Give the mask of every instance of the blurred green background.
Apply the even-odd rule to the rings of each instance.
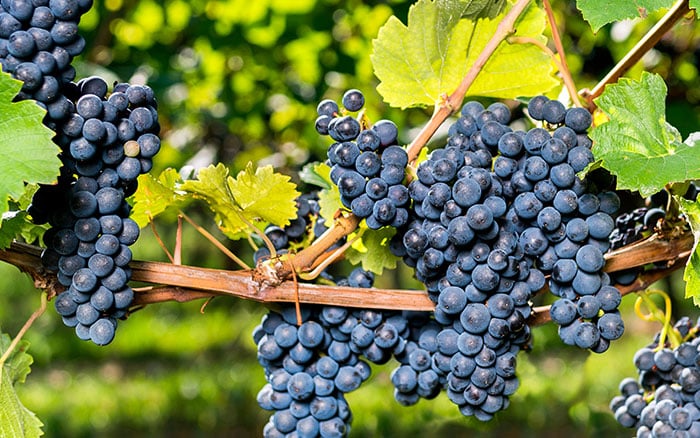
[[[381,105],[369,58],[372,37],[392,13],[405,22],[410,1],[278,0],[98,0],[80,25],[88,43],[85,55],[75,62],[79,78],[98,73],[108,79],[150,84],[157,94],[165,147],[156,161],[155,173],[166,167],[201,166],[220,161],[239,171],[248,161],[271,165],[293,176],[304,162],[323,159],[328,142],[314,133],[315,106],[323,97],[339,98],[346,89],[355,87],[365,91],[370,119],[390,118],[399,125],[403,143],[429,118],[430,110],[401,111]],[[200,313],[201,303],[151,305],[121,323],[114,343],[102,348],[78,340],[51,308],[27,333],[35,363],[26,384],[19,387],[20,398],[43,420],[47,437],[113,437],[259,436],[270,413],[259,409],[254,399],[265,380],[257,362],[251,331],[266,311],[261,305],[218,297]],[[658,326],[640,321],[631,312],[633,297],[623,302],[627,332],[604,356],[592,355],[562,345],[553,326],[535,328],[535,350],[518,356],[521,385],[508,408],[487,425],[462,416],[445,396],[404,409],[394,401],[388,377],[393,364],[376,367],[370,381],[348,397],[354,416],[352,436],[408,436],[589,437],[633,435],[616,424],[606,407],[620,380],[633,374],[632,353],[650,341]],[[570,65],[579,88],[592,87],[654,23],[656,16],[606,27],[594,36],[571,1],[554,1]],[[636,76],[643,68],[663,74],[669,86],[668,118],[684,135],[700,129],[698,61],[700,36],[693,20],[679,24],[629,75]],[[40,301],[28,278],[9,265],[0,265],[0,319],[2,332],[15,334]],[[215,267],[234,267],[186,225],[183,263]],[[137,259],[166,260],[148,229],[133,249]],[[696,310],[681,299],[683,286],[678,276],[661,286],[674,291],[676,313],[698,316]],[[376,286],[396,287],[411,284],[407,269],[382,276]],[[169,245],[174,244],[174,223],[159,221],[158,230]],[[204,212],[192,212],[202,224],[211,224]],[[250,261],[250,249],[232,246]]]

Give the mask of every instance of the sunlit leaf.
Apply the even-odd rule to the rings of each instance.
[[[138,190],[134,195],[133,206],[130,217],[134,220],[142,227],[146,225],[156,217],[170,209],[180,209],[190,198],[181,192],[177,192],[177,188],[182,182],[178,173],[175,169],[167,168],[156,178],[149,174],[140,175],[138,178]]]
[[[373,42],[372,61],[376,75],[381,81],[377,89],[389,105],[403,108],[436,104],[443,95],[452,93],[457,87],[493,35],[505,12],[492,19],[480,19],[476,21],[461,18],[469,4],[457,0],[443,1],[420,0],[409,9],[408,25],[404,25],[394,16],[380,29],[378,36]],[[559,83],[553,76],[553,67],[548,57],[541,49],[531,44],[509,44],[504,42],[494,52],[468,91],[468,95],[502,98],[513,98],[544,93]],[[516,23],[515,36],[531,38],[547,42],[542,33],[547,25],[544,14],[537,6],[529,6]]]

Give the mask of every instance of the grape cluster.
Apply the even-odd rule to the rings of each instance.
[[[315,124],[317,131],[323,135],[329,135],[335,142],[329,147],[327,155],[331,169],[331,179],[338,187],[343,205],[360,218],[366,218],[367,227],[377,229],[385,225],[390,225],[397,228],[405,225],[408,219],[407,207],[410,200],[407,189],[403,182],[408,159],[406,151],[396,144],[398,131],[396,125],[388,120],[380,120],[369,129],[362,129],[362,123],[348,115],[340,116],[340,108],[334,100],[326,99],[319,103],[317,110],[319,115]],[[349,90],[343,95],[342,102],[346,112],[360,111],[364,103],[364,97],[359,90]]]
[[[613,398],[610,405],[616,419],[622,426],[636,429],[636,436],[640,438],[661,437],[700,437],[700,339],[697,335],[699,328],[687,318],[681,318],[674,327],[684,342],[672,349],[668,344],[660,345],[660,333],[653,343],[637,351],[634,357],[634,362],[639,374],[638,379],[626,378],[620,384],[620,395]]]
[[[36,1],[14,0],[3,0],[0,6],[0,62],[2,69],[23,83],[18,99],[33,99],[47,109],[47,119],[51,128],[50,122],[64,119],[71,113],[71,103],[62,91],[65,84],[69,83],[75,78],[76,72],[71,65],[72,59],[83,51],[85,44],[84,38],[78,34],[78,23],[82,15],[88,11],[92,5],[92,0],[40,0]]]
[[[419,396],[431,398],[438,394],[442,383],[436,371],[431,370],[431,356],[425,348],[429,349],[421,334],[426,332],[429,326],[421,323],[427,315],[409,312],[361,310],[330,306],[303,306],[302,311],[303,324],[297,325],[294,306],[284,305],[279,312],[269,312],[252,334],[258,347],[258,359],[265,371],[267,383],[258,394],[258,402],[263,409],[275,411],[264,430],[266,437],[284,436],[296,432],[298,436],[340,437],[349,434],[352,416],[343,395],[356,389],[370,376],[371,368],[362,358],[377,364],[386,363],[394,354],[403,364],[392,373],[392,381],[396,387],[397,399],[406,405],[415,403]],[[373,275],[357,267],[339,285],[367,288],[372,287]]]
[[[160,149],[159,129],[155,100],[150,88],[138,85],[118,84],[107,97],[107,84],[99,78],[92,77],[74,84],[68,84],[65,88],[75,111],[65,120],[58,123],[56,142],[62,149],[60,156],[63,165],[57,185],[41,187],[36,193],[28,210],[36,223],[48,223],[52,226],[44,235],[45,250],[42,259],[47,268],[58,271],[58,281],[69,289],[55,300],[55,307],[67,326],[74,327],[78,337],[103,346],[112,341],[115,332],[116,319],[124,316],[133,299],[133,291],[127,284],[132,274],[128,266],[132,256],[129,248],[139,237],[139,226],[129,217],[130,207],[125,198],[136,192],[138,175],[151,170],[153,157]]]

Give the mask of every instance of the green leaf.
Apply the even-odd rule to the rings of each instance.
[[[9,211],[2,214],[2,222],[0,226],[0,250],[9,247],[12,242],[20,236],[27,242],[33,242],[40,238],[46,230],[43,226],[35,225],[29,217],[26,211]]]
[[[178,191],[178,186],[183,183],[176,169],[168,168],[161,172],[157,179],[149,174],[140,175],[138,178],[138,189],[134,195],[131,216],[141,227],[145,226],[157,216],[172,209],[181,209],[191,198]]]
[[[7,211],[9,198],[18,199],[25,191],[25,182],[32,183],[51,183],[56,180],[61,163],[58,157],[60,150],[52,141],[54,133],[41,122],[46,112],[33,101],[12,102],[14,98],[21,88],[21,82],[13,79],[7,73],[0,73],[0,150],[0,209],[0,213]]]
[[[359,238],[346,252],[346,259],[351,263],[356,265],[361,263],[363,269],[373,272],[378,275],[381,275],[384,269],[395,269],[398,258],[392,254],[388,246],[391,239],[396,232],[396,229],[391,227],[383,227],[377,230],[365,229],[360,240]]]
[[[33,223],[26,211],[32,201],[33,195],[37,191],[39,186],[36,184],[26,184],[24,192],[20,197],[9,202],[9,210],[1,214],[2,220],[0,223],[0,249],[8,248],[14,239],[22,238],[26,242],[31,243],[37,241],[43,234],[46,230],[47,226],[37,225]]]
[[[694,236],[694,243],[690,259],[687,263],[683,277],[686,282],[686,289],[685,294],[686,298],[693,298],[694,304],[700,307],[700,214],[700,203],[696,202],[692,202],[679,197],[676,198],[680,201],[681,209],[688,219],[690,226]]]
[[[299,173],[299,177],[303,182],[320,187],[323,189],[328,189],[333,185],[330,179],[330,167],[321,162],[307,163]]]
[[[296,189],[296,185],[290,181],[290,177],[286,175],[275,173],[272,166],[261,167],[254,170],[252,163],[249,163],[245,170],[241,171],[234,180],[229,180],[230,190],[237,204],[241,207],[246,218],[266,221],[279,226],[288,225],[292,219],[295,219],[297,210],[296,199],[300,194]]]
[[[617,189],[638,191],[644,198],[664,188],[666,184],[700,178],[700,136],[692,135],[684,144],[678,131],[665,120],[665,110],[666,86],[660,76],[644,72],[638,81],[621,77],[617,84],[607,86],[603,94],[594,101],[610,120],[594,128],[590,135],[594,142],[593,153],[597,160],[601,160],[604,167],[617,177]]]
[[[503,11],[506,4],[506,0],[462,0],[459,2],[464,4],[465,9],[462,13],[461,17],[473,20],[480,18],[493,18]]]
[[[617,0],[613,1],[605,0],[577,0],[577,7],[582,13],[584,19],[588,22],[595,33],[603,26],[612,22],[639,17],[644,18],[650,13],[654,12],[662,8],[670,8],[673,4],[675,0]]]
[[[689,4],[689,8],[692,9],[700,9],[700,0],[690,0]]]
[[[33,361],[32,357],[26,353],[28,346],[28,341],[21,341],[5,363],[3,364],[0,376],[0,429],[0,437],[34,438],[43,435],[41,428],[43,425],[36,415],[23,405],[16,392],[15,385],[24,382],[30,371],[30,366]],[[7,350],[11,342],[10,337],[6,334],[0,334],[0,356]]]
[[[296,198],[300,195],[288,176],[275,173],[271,165],[254,170],[250,162],[245,170],[240,172],[235,179],[229,175],[229,170],[220,163],[200,170],[196,180],[185,181],[180,188],[205,201],[213,212],[218,226],[231,240],[245,237],[240,233],[248,228],[248,223],[263,221],[282,226],[289,224],[296,216]]]
[[[409,9],[407,26],[392,16],[380,30],[377,38],[373,42],[373,50],[371,57],[375,73],[380,80],[377,89],[389,105],[402,108],[436,104],[444,94],[453,93],[494,33],[504,13],[492,19],[481,19],[474,21],[462,18],[473,4],[455,0],[436,1],[420,0]],[[480,74],[470,88],[468,94],[501,98],[512,98],[543,93],[557,85],[558,81],[552,75],[553,66],[547,55],[532,44],[510,44],[502,43],[491,57]],[[544,14],[537,6],[530,6],[516,24],[516,36],[526,36],[547,42],[542,33],[546,26]]]

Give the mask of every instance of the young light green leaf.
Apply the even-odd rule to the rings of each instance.
[[[329,225],[333,223],[337,211],[344,208],[340,199],[340,194],[337,186],[334,186],[329,189],[318,191],[319,198],[318,202],[320,209],[319,215],[324,219],[326,224]]]
[[[330,167],[320,162],[316,162],[312,163],[309,163],[304,166],[299,174],[300,179],[304,182],[324,189],[328,189],[333,185],[330,179]]]
[[[0,148],[0,213],[8,211],[8,198],[18,199],[25,191],[25,182],[32,183],[51,183],[56,180],[61,163],[58,157],[60,150],[52,140],[54,133],[41,122],[46,112],[33,101],[12,102],[14,98],[21,88],[21,82],[11,78],[8,74],[0,72]]]
[[[389,248],[389,242],[397,230],[391,227],[383,227],[377,230],[366,229],[359,240],[354,243],[346,252],[346,259],[351,263],[356,265],[361,263],[363,269],[381,275],[384,269],[395,269],[398,258],[392,254]]]
[[[612,2],[608,0],[577,0],[577,7],[582,13],[584,19],[588,22],[595,33],[603,26],[612,22],[639,17],[644,18],[650,13],[652,13],[662,8],[670,8],[673,4],[675,0],[617,0]]]
[[[689,261],[687,263],[683,277],[686,282],[686,289],[685,294],[686,298],[692,298],[696,306],[700,307],[700,203],[686,200],[682,198],[678,197],[683,212],[689,220],[690,226],[694,236],[694,244]]]
[[[275,173],[270,165],[254,170],[250,163],[245,170],[240,172],[235,179],[229,175],[229,170],[220,163],[200,170],[196,180],[185,181],[180,188],[198,198],[204,200],[215,214],[215,220],[222,231],[231,239],[243,238],[242,231],[248,229],[248,223],[263,221],[282,226],[289,224],[296,216],[296,198],[299,194],[288,176]]]
[[[689,8],[697,10],[700,9],[700,0],[690,0],[689,3]]]
[[[176,169],[171,168],[167,168],[156,178],[149,174],[140,175],[138,178],[138,189],[134,195],[131,216],[141,227],[145,226],[156,217],[171,209],[181,209],[191,198],[178,191],[178,186],[183,183]]]
[[[30,366],[33,361],[32,357],[26,353],[28,342],[21,341],[5,363],[0,371],[0,436],[4,437],[31,438],[43,435],[41,428],[43,425],[36,415],[23,405],[16,392],[15,385],[23,383],[30,371]],[[6,351],[12,341],[7,334],[0,334],[0,356]]]
[[[235,179],[229,180],[230,191],[236,202],[241,208],[245,217],[251,220],[263,220],[279,226],[284,226],[289,224],[291,220],[296,218],[296,199],[300,194],[296,189],[296,185],[290,181],[291,177],[275,172],[272,166],[265,166],[254,169],[252,163],[248,163],[247,167],[237,175]]]
[[[594,142],[593,152],[597,160],[601,160],[603,166],[617,177],[617,189],[637,190],[644,198],[662,189],[666,184],[700,178],[700,136],[691,136],[684,144],[678,131],[665,120],[665,110],[666,86],[660,76],[644,72],[639,81],[622,78],[615,84],[607,86],[603,94],[594,101],[610,120],[594,128],[590,135]]]
[[[371,57],[375,73],[381,81],[377,89],[389,105],[403,108],[436,104],[442,96],[453,92],[494,33],[504,13],[490,19],[469,20],[461,17],[468,13],[472,3],[455,0],[436,1],[420,0],[410,8],[407,26],[392,16],[380,30],[378,36],[373,42],[373,50]],[[512,98],[545,92],[558,84],[552,73],[553,66],[545,53],[531,44],[509,44],[503,43],[489,60],[482,72],[471,87],[467,94],[500,98]],[[515,36],[526,36],[546,42],[542,33],[546,25],[543,12],[535,6],[530,6],[517,23]]]

